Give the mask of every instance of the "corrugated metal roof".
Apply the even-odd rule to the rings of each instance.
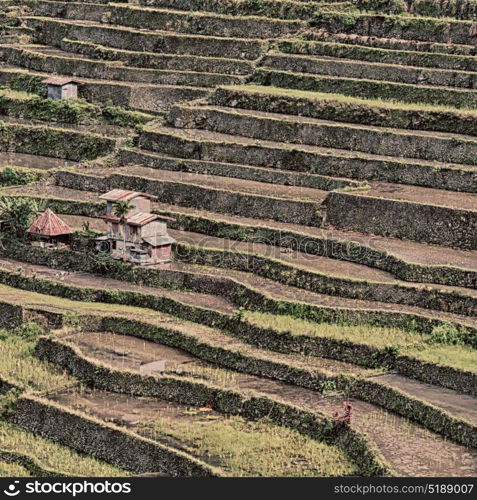
[[[50,209],[46,209],[44,213],[37,218],[33,223],[28,230],[28,233],[51,237],[56,236],[71,234],[73,233],[72,229],[54,213]]]
[[[82,82],[78,80],[74,79],[70,77],[58,77],[54,76],[49,78],[42,81],[44,83],[48,84],[61,86],[66,85],[70,83],[74,83],[78,85],[82,84]]]
[[[114,189],[100,196],[99,198],[104,200],[113,202],[120,201],[125,201],[130,200],[140,195],[140,193],[132,191],[118,189]]]
[[[141,226],[143,226],[159,218],[155,214],[139,212],[127,218],[126,222],[130,225]]]
[[[131,200],[139,196],[151,199],[157,199],[157,197],[146,193],[137,192],[126,190],[118,189],[114,189],[100,196],[99,198],[104,200],[113,202],[122,201],[126,201]]]

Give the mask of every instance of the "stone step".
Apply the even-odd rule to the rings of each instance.
[[[291,54],[298,54],[312,56],[324,56],[379,63],[428,68],[451,69],[465,71],[477,71],[476,47],[468,46],[467,50],[462,50],[462,54],[451,46],[444,45],[442,49],[448,48],[451,53],[430,51],[431,47],[407,46],[403,40],[395,41],[385,39],[380,43],[368,37],[360,37],[354,44],[352,39],[346,38],[344,34],[342,38],[337,35],[335,40],[332,36],[330,42],[327,37],[323,37],[324,41],[315,40],[291,39],[280,40],[275,43],[276,50],[282,53]],[[429,47],[428,51],[422,50]]]
[[[310,1],[280,0],[262,0],[258,2],[238,0],[139,0],[140,5],[155,7],[188,11],[213,12],[226,15],[235,16],[262,16],[270,18],[287,19],[301,19],[307,21],[312,17],[315,12],[321,8],[321,2]],[[344,4],[348,5],[352,2],[340,2],[339,5],[343,9]]]
[[[303,172],[328,176],[346,177],[364,180],[382,180],[390,182],[428,186],[436,186],[452,190],[453,186],[464,190],[466,181],[475,186],[475,168],[443,163],[357,153],[344,150],[336,150],[308,145],[289,145],[284,143],[264,140],[255,140],[248,137],[218,133],[202,130],[175,129],[154,125],[144,126],[138,142],[142,148],[159,153],[184,158],[218,162],[235,163],[260,167]]]
[[[253,38],[270,39],[295,33],[306,26],[305,22],[297,20],[270,19],[265,17],[253,18],[234,17],[201,12],[185,12],[178,10],[167,10],[128,4],[118,4],[110,3],[106,5],[40,0],[30,3],[30,10],[32,15],[41,17],[64,18],[70,20],[85,20],[134,28],[154,30],[158,29],[184,33],[243,38]]]
[[[447,87],[419,85],[367,79],[340,77],[303,73],[295,73],[264,68],[258,68],[254,74],[253,80],[255,84],[317,92],[332,93],[361,98],[391,100],[408,103],[417,103],[446,106],[457,108],[477,109],[477,93],[473,90]]]
[[[326,10],[316,13],[311,23],[315,30],[323,30],[333,34],[341,33],[382,38],[394,38],[415,41],[449,44],[471,44],[477,35],[473,22],[450,19],[440,19],[429,17],[415,17],[407,15],[402,15],[375,13],[366,13],[357,11],[351,12],[341,12],[337,10]]]
[[[250,218],[221,214],[207,210],[200,210],[160,203],[158,209],[161,213],[173,215],[178,221],[177,227],[213,236],[227,236],[233,239],[251,242],[257,241],[268,242],[284,248],[299,249],[304,252],[363,264],[389,272],[402,280],[420,282],[424,279],[429,282],[473,288],[477,288],[477,251],[468,251],[375,235],[371,238],[366,234],[339,230],[334,228],[317,228],[273,221],[259,221]]]
[[[464,43],[458,44],[447,42],[425,41],[406,39],[395,37],[388,38],[373,36],[365,34],[363,35],[344,33],[335,33],[324,30],[314,30],[303,34],[304,39],[293,39],[286,41],[282,40],[278,41],[282,50],[285,51],[283,47],[289,44],[295,48],[301,44],[306,51],[307,45],[307,41],[325,41],[334,43],[345,44],[348,46],[359,46],[367,48],[376,48],[401,51],[412,51],[428,53],[430,58],[434,54],[444,54],[466,56],[473,56],[477,55],[477,46],[470,43],[470,40]]]
[[[72,21],[59,19],[36,17],[24,17],[27,26],[35,29],[35,42],[49,45],[60,46],[63,39],[69,39],[100,44],[114,48],[128,50],[132,47],[140,51],[170,54],[183,54],[213,57],[220,57],[225,54],[228,58],[248,60],[254,60],[261,56],[266,49],[266,43],[262,40],[231,38],[175,33],[170,31],[150,30],[141,30],[117,26],[106,25],[90,21]]]
[[[121,165],[140,165],[150,168],[175,172],[187,172],[209,176],[228,177],[247,180],[298,187],[305,187],[328,191],[336,189],[362,187],[365,183],[348,179],[310,174],[306,174],[275,169],[271,169],[231,163],[184,159],[150,152],[138,149],[124,148],[119,151],[119,160]]]
[[[382,235],[469,250],[477,250],[477,195],[437,191],[433,189],[380,183],[375,183],[368,192],[359,194],[340,192],[331,192],[326,201],[326,223],[339,229]]]
[[[254,66],[252,62],[236,59],[229,59],[220,57],[191,56],[178,54],[159,54],[148,52],[142,52],[130,50],[116,49],[92,43],[65,39],[59,44],[60,48],[68,52],[72,52],[86,56],[92,59],[99,59],[105,61],[110,61],[121,62],[127,66],[164,70],[200,72],[226,74],[241,76],[245,76],[250,74],[254,71]]]
[[[68,188],[104,192],[119,186],[127,189],[154,194],[166,202],[197,208],[208,207],[222,213],[238,214],[259,219],[270,219],[285,222],[293,221],[303,225],[321,226],[322,218],[320,207],[328,192],[310,188],[275,185],[258,182],[188,173],[178,173],[138,166],[129,166],[116,169],[90,169],[87,174],[64,171],[56,171],[55,176],[57,185]]]
[[[167,119],[169,124],[177,128],[202,129],[229,135],[237,135],[255,139],[297,144],[304,144],[326,148],[342,149],[384,156],[397,156],[401,158],[411,158],[475,166],[477,155],[477,138],[472,136],[424,131],[410,131],[394,128],[352,124],[291,115],[217,106],[186,104],[179,104],[173,107]],[[477,183],[473,191],[477,191]],[[477,166],[474,172],[477,176]]]
[[[220,106],[292,115],[366,125],[373,125],[403,129],[437,131],[477,136],[477,111],[424,105],[399,103],[374,99],[363,99],[335,94],[312,92],[254,85],[250,85],[218,87],[209,99],[210,103]]]
[[[163,114],[167,112],[173,104],[186,100],[193,100],[206,97],[210,91],[208,89],[195,87],[142,84],[135,82],[123,82],[89,79],[83,77],[79,92],[79,96],[90,102],[110,102],[114,105],[152,113]],[[8,85],[14,85],[15,89],[31,92],[31,85],[45,87],[40,82],[51,75],[47,73],[42,73],[13,66],[4,66],[0,64],[0,83]]]
[[[283,54],[279,53],[268,53],[261,61],[260,66],[270,69],[295,73],[302,73],[323,75],[335,77],[358,78],[418,85],[461,88],[466,89],[475,89],[477,85],[477,71],[462,71],[445,69],[440,69],[362,61],[324,56]],[[474,68],[477,70],[477,63]]]
[[[78,57],[75,53],[63,51],[46,46],[34,45],[22,45],[18,47],[0,46],[0,58],[10,64],[37,71],[57,74],[61,73],[79,77],[86,77],[92,79],[103,79],[113,81],[124,81],[163,85],[182,85],[196,87],[214,87],[221,84],[243,83],[243,77],[231,75],[223,75],[216,73],[209,73],[169,70],[160,70],[130,67],[126,67],[121,63],[100,61]]]

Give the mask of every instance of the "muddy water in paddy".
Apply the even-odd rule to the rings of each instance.
[[[299,447],[292,447],[292,439],[299,437],[294,434],[284,441],[284,430],[270,424],[250,422],[235,416],[229,416],[221,414],[208,407],[195,408],[187,405],[170,402],[155,398],[136,397],[99,390],[89,389],[70,388],[51,395],[50,399],[104,421],[111,422],[148,438],[186,452],[214,466],[220,467],[229,474],[237,476],[253,475],[254,462],[257,458],[257,452],[264,451],[263,446],[271,446],[278,456],[279,470],[267,462],[261,468],[260,475],[273,476],[277,471],[279,475],[297,475],[316,476],[323,475],[319,467],[314,466],[311,457],[318,458],[320,445],[311,439],[306,438],[306,445],[311,444],[314,448],[313,455]],[[348,464],[349,473],[354,469],[341,451],[333,447],[334,453],[332,469]],[[237,453],[237,446],[245,459],[239,465],[233,458]],[[301,463],[304,459],[307,463],[303,470]],[[278,439],[278,448],[276,439],[279,432],[283,437]],[[275,453],[269,449],[268,454]]]
[[[66,339],[79,345],[84,354],[114,367],[140,371],[141,365],[160,360],[165,361],[165,372],[188,375],[227,387],[233,387],[243,391],[252,390],[282,399],[292,404],[331,415],[336,411],[341,412],[346,399],[339,395],[325,396],[318,392],[278,381],[240,373],[215,367],[212,363],[205,362],[181,350],[127,336],[105,333],[90,332],[72,335]],[[374,405],[361,401],[351,399],[354,416],[353,425],[359,430],[367,433],[376,444],[398,475],[407,476],[472,476],[477,474],[477,451],[448,441],[436,434],[400,416],[388,412]]]

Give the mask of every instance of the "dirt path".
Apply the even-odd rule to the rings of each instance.
[[[67,339],[78,344],[85,355],[119,368],[141,371],[144,364],[159,360],[165,361],[166,372],[189,374],[213,383],[245,390],[252,390],[283,399],[288,402],[314,411],[318,410],[330,415],[337,411],[341,413],[345,399],[340,396],[325,396],[315,391],[272,380],[222,369],[214,369],[214,365],[203,361],[181,350],[125,336],[108,333],[87,333],[71,336]],[[376,444],[397,473],[404,476],[473,476],[477,471],[477,451],[449,442],[417,424],[397,415],[392,414],[374,405],[351,399],[354,413],[354,427],[367,433]]]
[[[0,167],[10,166],[31,168],[45,170],[49,170],[54,168],[69,167],[76,165],[78,162],[45,156],[10,152],[0,152]]]

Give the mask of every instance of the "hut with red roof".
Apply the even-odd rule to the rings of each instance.
[[[61,246],[70,244],[73,230],[51,210],[48,207],[43,214],[42,214],[35,220],[27,231],[35,242],[41,246]]]

